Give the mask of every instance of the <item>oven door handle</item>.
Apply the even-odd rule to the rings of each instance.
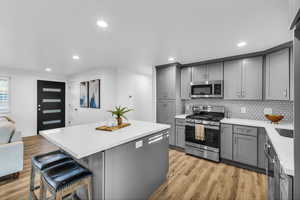
[[[205,126],[203,127],[207,129],[220,130],[220,127],[218,126],[202,125]],[[195,124],[186,123],[186,126],[190,126],[195,127]]]

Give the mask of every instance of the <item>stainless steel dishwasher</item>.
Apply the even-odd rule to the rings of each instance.
[[[267,136],[265,147],[265,152],[267,159],[267,166],[266,170],[268,191],[268,200],[292,200],[293,198],[293,179],[292,177],[285,174],[284,170],[281,165],[275,150],[271,142]]]
[[[104,200],[147,200],[153,192],[165,181],[169,168],[168,145],[169,131],[164,131],[152,135],[105,151],[105,167]]]

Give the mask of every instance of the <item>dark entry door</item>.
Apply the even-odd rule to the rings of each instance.
[[[37,125],[38,131],[56,128],[65,127],[65,82],[60,82],[46,81],[38,80],[37,85],[37,116],[38,120]]]

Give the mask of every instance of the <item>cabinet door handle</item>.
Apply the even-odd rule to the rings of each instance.
[[[287,97],[288,95],[288,89],[286,87],[284,90],[284,96]]]
[[[246,91],[244,89],[242,92],[242,97],[245,97],[246,95]]]

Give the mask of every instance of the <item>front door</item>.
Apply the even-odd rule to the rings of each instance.
[[[65,127],[65,82],[60,82],[46,81],[38,80],[37,83],[37,119],[37,131],[45,130],[50,129],[56,128]]]

